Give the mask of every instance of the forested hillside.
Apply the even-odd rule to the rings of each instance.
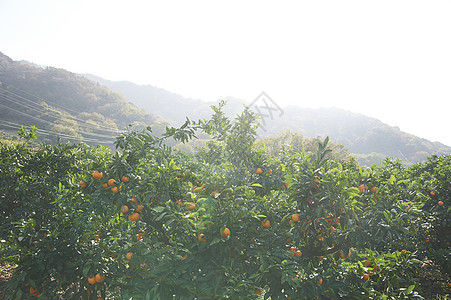
[[[38,129],[38,135],[39,141],[53,142],[57,134],[64,140],[69,140],[74,142],[83,141],[92,144],[98,144],[111,145],[115,138],[131,124],[137,126],[149,125],[155,122],[155,118],[144,110],[138,108],[127,101],[124,97],[81,76],[62,69],[48,67],[44,68],[14,61],[0,52],[0,129],[5,133],[16,133],[20,126],[28,126],[35,125]]]

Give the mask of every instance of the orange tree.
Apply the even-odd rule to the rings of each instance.
[[[41,295],[42,287],[52,290],[58,286],[68,288],[77,276],[79,266],[75,262],[78,257],[83,262],[83,253],[76,248],[78,236],[76,223],[77,219],[73,217],[73,203],[67,203],[63,196],[66,189],[73,185],[73,174],[85,173],[92,168],[92,164],[94,160],[101,164],[108,163],[109,151],[103,148],[92,148],[83,144],[73,145],[69,144],[41,145],[37,148],[31,149],[22,144],[12,146],[0,145],[0,206],[1,222],[0,226],[2,244],[0,249],[2,260],[6,259],[17,263],[14,280],[9,281],[9,288],[18,299],[27,294]]]
[[[98,182],[95,190],[82,195],[94,204],[105,198],[102,210],[110,211],[103,228],[104,260],[84,264],[85,288],[92,294],[106,287],[115,296],[122,298],[235,298],[252,298],[262,294],[271,298],[286,297],[309,299],[316,297],[359,297],[363,294],[374,295],[380,291],[364,288],[367,281],[360,278],[363,268],[349,268],[346,263],[359,266],[350,235],[356,231],[356,221],[359,211],[357,188],[349,185],[350,171],[344,169],[342,164],[326,159],[328,139],[318,145],[316,154],[291,154],[278,158],[270,157],[260,150],[251,150],[255,136],[255,116],[247,109],[231,123],[218,108],[214,107],[215,113],[211,120],[185,125],[179,130],[169,130],[165,137],[189,138],[195,128],[212,135],[212,140],[206,148],[193,155],[173,151],[160,140],[149,133],[125,135],[118,140],[119,151],[110,169],[123,171],[107,177],[118,178],[126,171],[130,182],[118,183],[118,192],[111,192],[110,187],[102,189],[103,182]],[[99,272],[106,275],[105,282],[90,284],[88,279]],[[114,253],[112,258],[105,259],[107,252]]]
[[[419,239],[418,244],[423,255],[435,261],[442,269],[446,273],[451,277],[451,176],[451,155],[445,155],[439,156],[433,155],[424,162],[416,164],[409,168],[406,173],[408,178],[412,178],[413,183],[407,189],[409,193],[415,195],[421,202],[421,206],[423,214],[420,222],[422,234],[418,235]]]
[[[413,274],[417,263],[411,253],[372,249],[368,240],[375,235],[367,233],[371,225],[369,200],[375,192],[360,187],[362,181],[376,180],[360,169],[351,168],[352,164],[328,159],[327,138],[319,144],[316,153],[285,151],[276,157],[260,149],[252,149],[256,134],[256,115],[246,108],[233,122],[224,116],[220,107],[213,107],[214,113],[211,119],[192,123],[188,121],[178,129],[170,128],[160,137],[153,136],[150,130],[125,134],[116,140],[117,152],[113,154],[93,155],[84,154],[80,161],[90,160],[83,169],[70,174],[62,184],[55,183],[53,209],[59,212],[48,226],[50,230],[44,238],[34,239],[35,245],[23,246],[29,255],[20,262],[20,271],[10,285],[14,297],[40,295],[41,299],[64,297],[95,299],[99,297],[130,299],[175,299],[256,298],[261,297],[303,299],[324,298],[417,297],[417,288]],[[210,135],[212,139],[205,147],[192,155],[168,147],[171,138],[185,142],[194,137],[196,130]],[[19,228],[29,228],[27,235],[35,229],[19,224]],[[377,235],[382,240],[387,235]]]

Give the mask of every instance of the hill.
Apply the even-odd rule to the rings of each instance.
[[[135,126],[144,126],[153,124],[156,118],[145,111],[128,102],[123,96],[97,84],[82,76],[60,69],[48,67],[41,67],[27,63],[14,61],[0,52],[0,129],[5,133],[17,133],[18,127],[35,125],[38,129],[39,141],[54,142],[58,134],[63,140],[82,141],[92,144],[102,144],[111,146],[114,139],[131,124]]]
[[[306,136],[328,136],[334,141],[343,144],[352,153],[356,155],[362,165],[378,164],[387,157],[398,158],[407,164],[423,161],[429,156],[433,154],[451,154],[451,148],[443,144],[437,142],[433,142],[402,131],[399,128],[390,126],[374,118],[336,108],[325,108],[313,109],[291,106],[284,109],[284,115],[279,118],[275,118],[267,123],[265,135],[274,135],[283,130],[288,130],[301,133]]]
[[[129,124],[138,129],[151,124],[156,132],[162,131],[168,123],[177,126],[182,124],[187,116],[193,120],[208,118],[211,114],[210,106],[217,103],[188,98],[150,85],[138,85],[125,81],[117,82],[109,81],[89,74],[79,75],[60,69],[39,66],[22,61],[16,62],[0,52],[0,125],[1,135],[16,134],[21,125],[28,126],[35,125],[39,129],[38,133],[39,141],[54,142],[58,134],[63,140],[82,141],[91,144],[101,144],[112,146],[115,137],[128,128]],[[306,137],[330,137],[332,141],[342,144],[358,157],[360,163],[364,165],[378,164],[386,157],[399,158],[408,164],[418,162],[433,154],[451,154],[451,148],[438,142],[432,142],[401,131],[376,119],[336,108],[325,108],[313,109],[291,106],[283,108],[284,115],[266,121],[265,130],[260,130],[259,135],[263,137],[275,136],[288,131],[300,133]],[[225,97],[228,103],[224,109],[225,113],[232,117],[243,109],[244,101],[231,97]],[[164,121],[157,121],[158,117]]]
[[[434,154],[451,154],[451,148],[443,144],[427,140],[399,130],[399,128],[390,126],[374,118],[336,108],[322,108],[314,109],[295,106],[283,107],[284,114],[280,117],[276,117],[265,124],[265,131],[260,130],[259,135],[263,137],[273,136],[285,131],[298,132],[308,137],[330,136],[331,140],[342,144],[352,153],[356,155],[362,165],[380,164],[386,157],[400,158],[406,165],[426,160],[427,156]],[[121,94],[139,107],[149,111],[176,125],[181,124],[187,115],[194,120],[208,117],[211,112],[209,106],[216,103],[188,98],[150,85],[138,85],[127,81],[116,82],[107,80],[91,75],[85,74],[86,77]],[[232,116],[242,110],[245,101],[230,97],[226,97],[227,103],[225,111],[228,116]]]

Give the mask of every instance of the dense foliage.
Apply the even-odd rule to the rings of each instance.
[[[34,297],[45,299],[73,298],[78,299],[210,299],[232,298],[313,299],[423,299],[417,276],[420,261],[426,257],[435,262],[443,273],[450,275],[450,204],[451,156],[431,156],[426,162],[405,167],[399,161],[387,160],[383,165],[360,169],[354,160],[334,159],[327,138],[316,145],[314,152],[284,146],[277,155],[255,146],[256,116],[247,108],[233,121],[224,116],[221,103],[209,120],[187,121],[181,128],[169,128],[163,135],[154,135],[150,129],[122,135],[115,140],[118,151],[114,153],[105,148],[74,144],[43,145],[37,149],[30,149],[21,144],[0,146],[0,199],[1,257],[17,261],[18,266],[9,285],[8,299]],[[212,138],[203,149],[194,153],[179,152],[168,146],[168,141],[187,142],[199,134],[209,134]],[[29,140],[33,135],[22,130],[22,135]]]

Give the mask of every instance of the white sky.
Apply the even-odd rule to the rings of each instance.
[[[370,116],[424,138],[451,145],[451,1],[380,0],[376,1],[357,0],[353,1],[264,1],[236,0],[222,1],[185,1],[39,0],[0,0],[0,51],[16,60],[27,60],[39,64],[62,68],[79,73],[90,73],[112,80],[126,80],[141,84],[151,84],[188,97],[212,100],[232,96],[251,102],[264,90],[280,106],[296,104],[302,107],[338,107]]]

